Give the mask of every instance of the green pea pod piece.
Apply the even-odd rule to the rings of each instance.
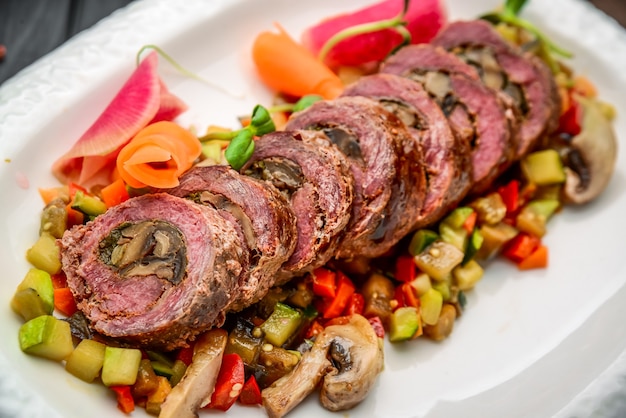
[[[292,112],[297,112],[305,109],[312,105],[314,103],[323,99],[323,97],[319,95],[306,95],[296,102],[293,108]]]
[[[268,110],[264,107],[260,105],[256,105],[252,113],[250,126],[252,127],[254,135],[260,136],[271,132],[275,131],[275,125],[272,119]]]
[[[253,133],[248,129],[242,129],[230,143],[225,152],[225,158],[234,170],[240,170],[252,155],[254,148]]]

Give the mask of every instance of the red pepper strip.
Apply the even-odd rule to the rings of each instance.
[[[394,298],[398,303],[394,310],[401,307],[411,306],[414,307],[419,307],[419,300],[416,295],[415,291],[413,287],[410,283],[403,283],[395,288]]]
[[[188,366],[192,363],[194,348],[193,343],[188,347],[186,347],[182,348],[178,351],[176,359],[181,361]]]
[[[72,208],[71,206],[71,202],[66,205],[67,219],[67,227],[69,228],[73,226],[82,224],[84,219],[84,214]]]
[[[505,205],[507,210],[507,214],[511,213],[515,213],[519,208],[519,180],[513,180],[501,187],[497,190],[502,199]]]
[[[262,404],[261,392],[254,375],[251,375],[249,379],[244,383],[241,393],[239,397],[239,402],[244,405],[253,405]]]
[[[314,270],[312,274],[313,282],[313,290],[314,294],[323,297],[330,298],[334,298],[336,295],[336,273],[328,269],[322,267]]]
[[[407,254],[403,254],[397,258],[395,268],[395,278],[400,281],[405,282],[409,282],[415,279],[416,275],[416,265],[413,256]]]
[[[212,409],[218,409],[226,412],[232,406],[239,396],[243,388],[245,381],[244,362],[239,355],[235,353],[223,355],[221,367],[217,379],[214,392],[213,393],[208,407]]]
[[[382,321],[379,316],[373,316],[375,317],[368,318],[368,320],[372,326],[378,338],[384,338],[385,334],[385,330]]]
[[[477,212],[473,211],[466,219],[463,224],[462,227],[468,234],[472,233],[476,224],[477,216]]]
[[[323,317],[326,319],[334,318],[342,314],[351,296],[355,291],[355,287],[351,280],[341,272],[337,272],[338,283],[335,298],[329,301],[323,312]]]
[[[78,309],[73,295],[68,287],[54,289],[54,305],[56,309],[64,315],[69,317],[70,316],[77,312]]]
[[[130,414],[135,408],[135,403],[131,393],[131,386],[125,385],[120,385],[116,386],[109,386],[115,392],[117,399],[117,405],[120,410],[126,414]]]
[[[359,314],[360,316],[363,312],[364,306],[364,298],[362,294],[354,292],[350,297],[347,304],[346,308],[343,313],[345,315]]]
[[[350,322],[350,316],[344,316],[346,315],[342,316],[339,316],[334,318],[327,321],[325,325],[326,327],[334,325],[344,325]]]
[[[537,249],[533,251],[530,255],[518,263],[517,265],[520,270],[526,270],[539,268],[543,268],[547,267],[548,263],[548,249],[545,245],[540,245]]]
[[[541,243],[539,238],[524,232],[520,232],[506,244],[502,254],[515,263],[519,263],[535,251]]]

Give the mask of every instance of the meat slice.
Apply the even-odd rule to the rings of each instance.
[[[237,288],[238,279],[246,262],[247,253],[241,244],[236,229],[212,208],[195,204],[191,201],[166,194],[160,193],[136,197],[110,209],[90,222],[68,230],[60,241],[63,270],[78,306],[96,332],[134,346],[167,350],[185,346],[188,339],[224,322],[224,312]]]
[[[181,176],[179,186],[166,192],[176,196],[189,198],[198,203],[216,208],[222,216],[235,222],[250,253],[250,264],[240,279],[234,299],[228,307],[228,311],[238,311],[261,299],[275,282],[277,273],[284,262],[288,260],[296,246],[296,218],[287,199],[271,184],[248,176],[244,176],[227,166],[215,166],[197,166]]]
[[[518,158],[533,149],[542,135],[551,133],[557,128],[561,106],[557,86],[550,70],[540,59],[529,53],[525,53],[504,40],[488,22],[480,20],[452,22],[433,39],[432,44],[442,47],[454,53],[476,68],[486,86],[505,93],[514,101],[521,116],[519,142],[516,153]]]
[[[337,258],[351,259],[356,256],[375,257],[382,255],[410,231],[420,214],[426,191],[425,170],[422,164],[422,152],[401,120],[373,99],[355,96],[338,98],[332,101],[321,101],[291,116],[286,126],[289,131],[301,129],[323,131],[330,139],[347,157],[354,182],[355,195],[351,217],[346,233],[337,252]]]
[[[414,139],[423,150],[426,171],[427,193],[414,229],[434,223],[464,198],[472,185],[469,143],[454,135],[446,118],[439,106],[419,84],[394,74],[376,74],[361,78],[356,82],[346,87],[343,96],[364,96],[378,100],[384,107],[400,118],[409,129]]]
[[[411,45],[401,49],[383,64],[381,72],[403,76],[422,84],[424,88],[441,107],[457,137],[466,142],[471,150],[471,169],[473,185],[469,193],[476,194],[487,189],[493,182],[514,160],[517,136],[516,117],[514,111],[500,95],[481,83],[475,70],[456,56],[440,48],[429,45]]]
[[[283,265],[283,273],[278,282],[283,282],[288,278],[314,269],[326,263],[334,255],[344,230],[350,219],[353,196],[353,183],[345,157],[337,148],[333,146],[322,132],[308,131],[281,131],[265,135],[256,141],[254,154],[242,169],[242,173],[270,182],[289,199],[296,216],[297,235],[295,251]]]

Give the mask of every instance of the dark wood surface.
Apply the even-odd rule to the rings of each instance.
[[[130,4],[132,0],[0,0],[0,45],[4,45],[5,55],[0,61],[0,84],[40,57],[51,51],[82,30],[89,27],[118,8]],[[595,5],[616,19],[622,26],[626,27],[626,0],[589,0]],[[0,47],[0,55],[2,55],[2,47]]]

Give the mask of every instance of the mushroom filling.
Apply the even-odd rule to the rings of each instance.
[[[190,198],[198,203],[210,206],[218,210],[223,210],[228,212],[234,216],[241,227],[247,247],[251,252],[251,266],[256,266],[260,255],[257,248],[256,237],[250,217],[243,211],[241,207],[231,201],[231,200],[220,194],[212,193],[208,191],[204,191],[190,195]]]
[[[278,157],[271,157],[266,159],[255,161],[250,167],[246,169],[245,174],[252,177],[270,182],[285,195],[289,198],[304,184],[305,180],[300,166],[290,159]]]
[[[474,115],[467,109],[466,105],[459,100],[452,87],[449,74],[441,71],[429,71],[415,70],[408,74],[408,78],[422,84],[427,92],[439,106],[446,117],[450,118],[456,111],[467,116],[468,122],[466,125],[472,132],[466,138],[473,149],[478,143],[478,138],[476,130],[475,119]]]
[[[424,129],[424,122],[420,116],[416,111],[406,104],[402,102],[394,100],[388,99],[381,99],[380,102],[386,110],[398,117],[406,126],[414,128],[418,130]]]
[[[134,276],[147,276],[154,275],[175,285],[183,281],[187,265],[186,248],[182,234],[178,228],[168,222],[157,220],[152,220],[135,223],[124,223],[112,230],[110,234],[99,242],[99,257],[106,264],[117,270],[122,278]]]
[[[519,84],[511,82],[508,77],[499,64],[492,49],[487,47],[475,47],[469,46],[464,48],[458,48],[453,51],[456,54],[468,64],[476,69],[484,84],[488,87],[496,91],[502,91],[512,99],[515,105],[524,116],[528,113],[529,107],[523,90]]]
[[[352,160],[357,160],[362,163],[364,163],[362,152],[357,136],[345,129],[335,126],[318,126],[317,128],[323,131],[325,135],[329,138],[331,142],[337,146],[342,153]]]

